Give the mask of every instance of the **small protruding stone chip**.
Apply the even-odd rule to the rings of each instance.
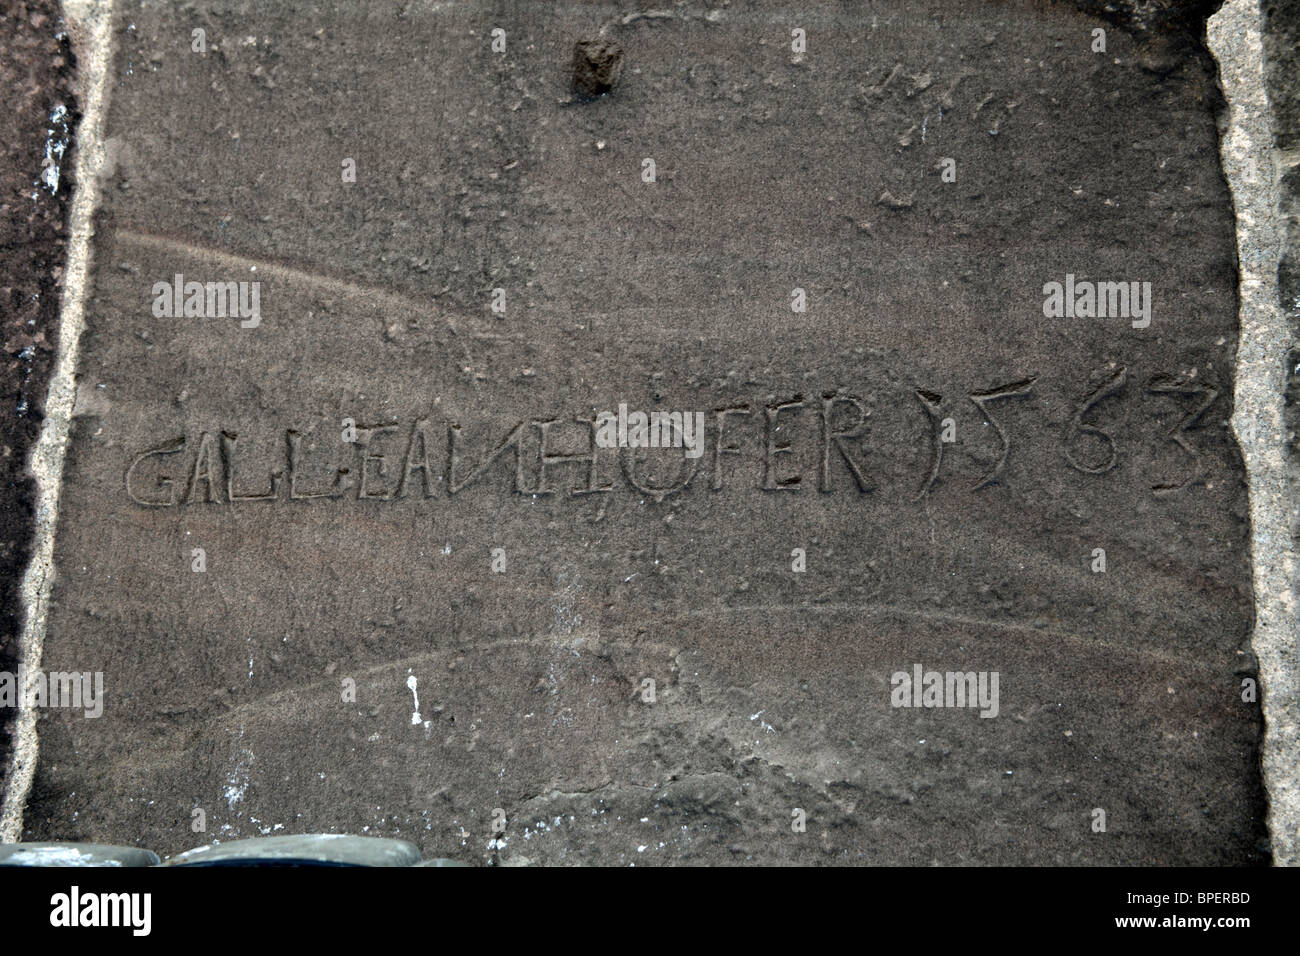
[[[593,98],[610,92],[618,80],[622,67],[623,49],[615,40],[598,37],[593,39],[581,40],[575,43],[573,61],[573,91],[583,97]]]

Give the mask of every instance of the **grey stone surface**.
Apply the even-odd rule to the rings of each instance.
[[[159,857],[151,851],[136,847],[66,842],[0,844],[0,867],[133,867],[152,866],[159,863]]]
[[[364,867],[403,867],[415,865],[421,861],[418,849],[410,843],[401,840],[334,834],[306,834],[262,837],[194,848],[169,859],[163,865],[184,867],[239,866],[259,865],[270,866],[341,866]]]
[[[324,9],[308,29],[289,5],[140,6],[119,17],[93,277],[63,493],[44,663],[111,674],[114,705],[100,722],[53,712],[41,722],[41,764],[24,823],[30,835],[87,831],[181,850],[197,808],[222,840],[279,827],[377,832],[490,862],[858,862],[1253,863],[1266,857],[1258,764],[1259,710],[1239,690],[1254,673],[1248,490],[1229,418],[1237,347],[1233,215],[1217,158],[1219,95],[1195,18],[1109,28],[1105,56],[1091,51],[1092,31],[1108,22],[1047,4],[880,4],[865,12],[752,3],[654,12],[597,4]],[[570,420],[619,404],[706,411],[708,448],[687,488],[670,490],[681,458],[604,454],[590,483],[579,464],[543,464],[541,444],[572,453],[586,434]],[[1044,318],[1043,284],[1066,276],[1153,282],[1153,320]],[[1000,713],[891,707],[891,675],[914,666],[1001,675]],[[175,275],[262,283],[260,323],[153,315],[153,286]],[[626,51],[614,91],[586,103],[572,98],[574,43],[605,28]],[[459,488],[500,441],[517,433],[520,447]],[[791,27],[807,29],[809,50],[790,50]],[[792,288],[807,291],[809,312],[790,312]],[[360,442],[339,440],[345,418],[360,426]],[[191,30],[202,27],[210,48],[191,53]]]

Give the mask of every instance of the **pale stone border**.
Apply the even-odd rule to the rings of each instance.
[[[1253,649],[1258,658],[1265,723],[1263,774],[1270,801],[1269,826],[1275,864],[1300,866],[1300,723],[1298,719],[1297,627],[1294,595],[1295,561],[1291,545],[1292,488],[1288,484],[1283,410],[1287,350],[1293,342],[1278,299],[1277,274],[1281,237],[1269,107],[1265,89],[1259,0],[1228,0],[1207,25],[1208,45],[1217,59],[1230,111],[1220,153],[1235,202],[1240,266],[1240,331],[1233,424],[1245,458],[1250,489],[1255,612]],[[54,579],[53,548],[64,459],[75,396],[75,380],[90,267],[93,220],[104,162],[103,127],[108,101],[113,0],[62,0],[63,14],[77,54],[81,121],[77,133],[75,188],[69,223],[70,239],[61,308],[58,353],[47,400],[45,421],[30,464],[37,483],[36,525],[32,557],[21,587],[25,614],[19,658],[30,679],[40,670],[49,601]],[[0,843],[21,840],[23,812],[39,757],[35,711],[23,708],[17,714],[13,751],[0,810]]]
[[[1266,95],[1260,0],[1227,0],[1207,24],[1208,45],[1219,63],[1221,84],[1230,108],[1220,145],[1222,164],[1232,192],[1236,212],[1239,267],[1240,320],[1233,425],[1246,461],[1250,495],[1255,618],[1252,644],[1258,663],[1265,728],[1262,759],[1265,786],[1269,797],[1269,828],[1275,865],[1300,865],[1300,792],[1296,771],[1300,756],[1297,714],[1295,563],[1291,535],[1293,492],[1288,480],[1284,410],[1288,350],[1293,340],[1281,308],[1277,281],[1282,235],[1269,101]]]
[[[74,192],[68,223],[69,242],[61,303],[57,355],[47,397],[43,427],[29,465],[36,482],[35,528],[31,559],[21,585],[24,619],[18,658],[31,686],[41,666],[49,600],[54,581],[53,550],[65,453],[76,392],[75,379],[90,271],[93,218],[98,199],[100,173],[104,162],[103,130],[108,98],[113,0],[62,0],[63,17],[77,57],[77,93],[81,116],[77,133]],[[12,843],[21,840],[23,812],[37,766],[38,746],[35,709],[21,707],[16,711],[13,745],[0,812],[0,842]]]

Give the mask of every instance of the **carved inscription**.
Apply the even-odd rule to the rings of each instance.
[[[760,404],[736,403],[710,410],[712,460],[684,454],[682,449],[601,448],[596,440],[597,419],[547,416],[520,420],[504,430],[446,422],[439,431],[428,419],[355,426],[356,441],[340,441],[322,479],[322,463],[304,452],[304,435],[292,427],[284,431],[283,454],[273,462],[246,460],[236,430],[220,429],[169,439],[132,456],[125,471],[125,489],[131,501],[144,507],[319,500],[391,501],[453,497],[493,475],[508,475],[512,493],[536,496],[609,494],[620,486],[658,502],[690,489],[702,467],[710,473],[699,481],[715,492],[739,483],[732,466],[746,458],[760,462],[753,487],[766,492],[831,494],[843,491],[865,496],[877,490],[870,462],[898,451],[873,442],[871,403],[844,390],[830,390],[811,402],[800,395]],[[1047,430],[1059,435],[1062,461],[1081,474],[1101,476],[1116,469],[1128,442],[1097,423],[1107,405],[1125,395],[1130,372],[1119,367],[1083,398],[1070,420]],[[1205,480],[1205,456],[1191,438],[1221,393],[1217,386],[1177,376],[1154,375],[1140,394],[1182,401],[1188,409],[1166,436],[1190,460],[1185,473],[1152,481],[1153,494],[1168,496]],[[996,402],[1034,396],[1035,375],[965,394],[997,440],[995,463],[969,486],[974,493],[1002,483],[1017,439],[990,408]],[[918,499],[930,494],[945,468],[944,445],[955,441],[951,405],[940,392],[921,387],[911,391],[923,410],[928,434],[917,433],[929,465],[919,483]],[[796,438],[815,444],[814,474],[801,475]]]

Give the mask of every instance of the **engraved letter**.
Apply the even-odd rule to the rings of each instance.
[[[181,451],[185,445],[185,437],[180,437],[158,448],[146,451],[137,455],[132,461],[125,475],[126,490],[129,497],[138,504],[151,507],[171,507],[177,504],[173,482],[169,476],[161,475],[156,479],[156,488],[167,489],[167,500],[147,500],[138,496],[132,489],[132,475],[139,464],[149,457],[174,454]]]
[[[392,497],[391,493],[383,492],[376,494],[367,493],[367,481],[370,476],[369,467],[370,462],[378,462],[378,476],[383,477],[385,456],[370,453],[370,443],[374,437],[384,432],[396,431],[399,426],[394,424],[383,426],[374,426],[363,429],[368,432],[368,439],[362,450],[362,457],[360,469],[360,477],[358,489],[358,500],[388,500]]]
[[[498,457],[509,448],[514,452],[515,465],[514,492],[526,492],[523,477],[523,460],[519,446],[524,426],[524,422],[519,422],[511,429],[503,442],[475,469],[463,481],[457,482],[455,478],[458,461],[458,448],[461,426],[453,423],[448,426],[449,451],[447,469],[447,487],[449,495],[454,495],[481,477]]]
[[[869,411],[857,397],[828,394],[824,396],[822,414],[822,447],[819,488],[823,492],[830,492],[832,488],[830,477],[831,447],[832,442],[853,474],[860,493],[866,493],[875,489],[869,477],[851,457],[845,445],[845,439],[861,437],[866,430]],[[841,403],[849,405],[855,410],[857,418],[855,423],[841,430],[833,430],[832,417],[835,405]]]
[[[598,446],[596,421],[577,418],[573,420],[587,427],[590,443],[589,451],[570,454],[549,454],[548,449],[548,437],[551,426],[559,423],[559,419],[535,420],[533,423],[539,430],[539,468],[536,488],[532,493],[538,495],[549,495],[553,492],[546,484],[546,470],[549,465],[571,462],[586,463],[586,476],[585,487],[572,489],[571,496],[577,496],[593,493],[609,492],[613,484],[599,485],[597,477]]]
[[[279,490],[282,471],[273,471],[270,476],[270,491],[265,494],[236,494],[234,490],[234,457],[238,433],[223,431],[221,432],[222,442],[222,457],[225,471],[227,499],[231,502],[242,500],[254,501],[265,500],[273,500],[279,497]]]
[[[322,493],[300,493],[297,488],[297,481],[299,473],[299,462],[302,437],[296,430],[287,430],[286,435],[289,453],[288,460],[290,500],[305,500],[327,498],[336,498],[341,496],[342,491],[334,491]],[[349,473],[349,469],[337,469],[334,488],[338,488],[342,477]]]
[[[624,473],[628,481],[637,491],[650,496],[657,502],[662,502],[667,495],[682,491],[688,486],[698,469],[699,459],[683,454],[683,466],[675,483],[661,488],[658,488],[641,483],[636,474],[636,461],[637,451],[635,447],[627,447],[622,450],[620,458]]]
[[[797,491],[801,478],[797,476],[784,480],[776,480],[774,472],[773,459],[779,454],[792,454],[792,445],[777,443],[776,432],[780,430],[779,415],[783,410],[803,408],[803,400],[797,395],[793,401],[766,406],[765,410],[766,420],[766,443],[764,465],[764,476],[762,486],[763,490],[788,490]]]
[[[216,501],[213,495],[216,484],[215,473],[215,451],[212,436],[206,432],[201,432],[200,444],[191,475],[185,500],[188,503],[193,503],[197,484],[201,481],[206,482],[205,501],[212,504]]]
[[[720,461],[723,454],[739,455],[741,450],[737,446],[724,443],[725,420],[728,415],[742,415],[749,416],[751,412],[748,406],[742,405],[716,409],[714,411],[717,433],[716,437],[713,476],[711,486],[712,490],[719,490],[723,487],[720,469]]]
[[[428,460],[428,440],[425,420],[421,419],[413,423],[404,460],[403,472],[396,494],[396,498],[404,498],[408,495],[412,474],[420,470],[423,498],[436,497],[433,472]],[[415,446],[418,438],[420,448],[419,457],[415,458]]]

